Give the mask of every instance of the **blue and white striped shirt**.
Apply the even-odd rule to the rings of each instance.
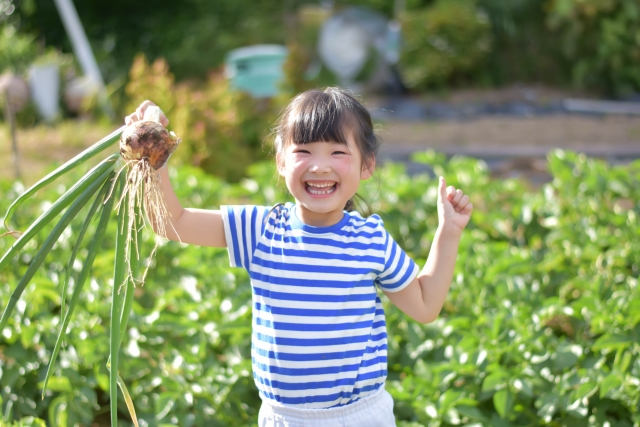
[[[418,275],[418,267],[403,251],[384,228],[379,216],[373,215],[365,219],[356,212],[346,212],[340,223],[327,227],[312,227],[301,222],[295,212],[295,205],[288,203],[270,212],[271,207],[253,206],[221,206],[231,266],[246,268],[250,275],[253,299],[252,340],[252,358],[253,376],[261,398],[273,406],[293,406],[303,408],[325,408],[346,405],[372,393],[384,385],[387,374],[387,336],[384,312],[375,286],[389,292],[400,291]]]

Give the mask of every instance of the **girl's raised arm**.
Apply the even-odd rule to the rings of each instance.
[[[165,165],[160,170],[160,181],[162,193],[169,213],[168,218],[159,219],[150,214],[151,210],[147,210],[149,220],[155,232],[158,233],[158,221],[165,221],[164,230],[168,239],[184,243],[216,247],[227,247],[222,216],[220,210],[210,210],[183,208],[174,191]],[[125,118],[125,124],[129,124],[143,119],[145,110],[155,104],[150,101],[144,101],[133,113]],[[161,113],[160,120],[161,124],[166,127],[169,122],[165,115]]]
[[[406,314],[418,322],[425,323],[433,322],[438,316],[444,304],[453,276],[461,234],[468,222],[473,208],[468,196],[464,195],[462,191],[451,186],[446,188],[445,179],[441,177],[439,182],[438,205],[439,226],[435,234],[427,261],[423,269],[413,281],[403,289],[397,292],[385,292],[391,301]]]
[[[182,207],[174,191],[167,171],[167,167],[165,166],[160,169],[160,177],[163,196],[165,200],[170,217],[165,220],[166,237],[171,240],[203,246],[222,247],[227,247],[222,216],[220,210],[208,210]],[[154,218],[149,218],[154,231],[158,232]]]

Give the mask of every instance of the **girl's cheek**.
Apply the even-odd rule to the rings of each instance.
[[[290,173],[292,174],[296,174],[297,175],[302,174],[307,166],[305,161],[299,159],[291,163]]]
[[[346,175],[349,171],[351,166],[351,160],[353,159],[344,158],[346,159],[340,159],[333,165],[335,171],[342,175]]]
[[[285,158],[285,169],[291,173],[301,168],[302,167],[304,167],[305,159],[299,157],[293,156]]]

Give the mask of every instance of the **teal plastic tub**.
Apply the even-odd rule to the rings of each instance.
[[[275,96],[278,91],[278,86],[284,77],[283,65],[288,53],[286,46],[276,45],[254,45],[233,50],[226,55],[226,74],[234,88],[248,93],[255,98],[263,98]]]

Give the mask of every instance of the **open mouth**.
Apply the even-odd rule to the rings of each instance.
[[[324,195],[328,195],[332,193],[336,190],[338,184],[335,182],[306,182],[305,185],[307,192],[313,195],[317,195],[321,196]]]

